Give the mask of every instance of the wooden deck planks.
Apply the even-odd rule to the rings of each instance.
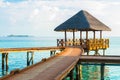
[[[56,56],[51,59],[47,60],[43,63],[38,64],[32,67],[22,71],[17,74],[13,75],[10,76],[3,79],[1,80],[59,80],[67,75],[72,68],[74,68],[74,67],[78,61],[79,60],[79,56],[82,54],[82,50],[79,48],[66,48],[63,52]]]

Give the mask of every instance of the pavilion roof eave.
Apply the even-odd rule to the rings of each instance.
[[[73,32],[73,30],[76,32],[79,31],[111,31],[111,29],[107,30],[103,30],[99,29],[101,30],[97,29],[99,30],[90,28],[89,29],[72,29],[62,30],[53,30],[59,32],[65,32],[63,31],[69,32]]]
[[[72,32],[73,30],[80,31],[111,31],[111,29],[106,25],[97,19],[86,11],[82,10],[67,20],[63,23],[59,25],[59,26],[54,29],[54,31],[65,31],[66,30],[68,32]]]

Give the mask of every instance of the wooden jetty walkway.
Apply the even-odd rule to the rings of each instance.
[[[8,58],[8,54],[10,54],[12,52],[27,52],[27,66],[30,66],[28,65],[33,64],[33,59],[35,50],[36,51],[44,51],[49,50],[50,51],[50,55],[54,54],[56,50],[62,50],[66,47],[33,47],[31,48],[0,48],[0,54],[2,54],[2,70],[5,70],[5,68],[7,72],[8,70],[8,60],[9,62]]]
[[[17,70],[18,74],[11,73],[11,74],[0,79],[3,80],[60,80],[64,78],[75,66],[77,63],[79,59],[79,56],[83,53],[82,49],[78,48],[67,48],[59,54],[55,56],[48,59],[45,59],[41,62],[26,68],[20,71],[18,71]],[[62,65],[63,64],[65,65]]]

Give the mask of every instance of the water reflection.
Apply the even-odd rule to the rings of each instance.
[[[82,64],[84,65],[80,65],[82,66],[82,70],[81,71],[82,75],[81,80],[110,80],[108,75],[109,71],[109,68],[106,66],[100,64],[98,65]]]

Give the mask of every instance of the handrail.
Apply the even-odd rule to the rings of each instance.
[[[72,45],[77,46],[85,46],[82,48],[85,48],[89,50],[96,50],[101,49],[105,49],[109,48],[109,39],[86,39],[88,40],[84,39],[75,39],[73,43],[73,39],[68,39],[65,43],[65,40],[63,39],[57,39],[57,46],[65,46],[66,43],[66,46],[74,46]]]

